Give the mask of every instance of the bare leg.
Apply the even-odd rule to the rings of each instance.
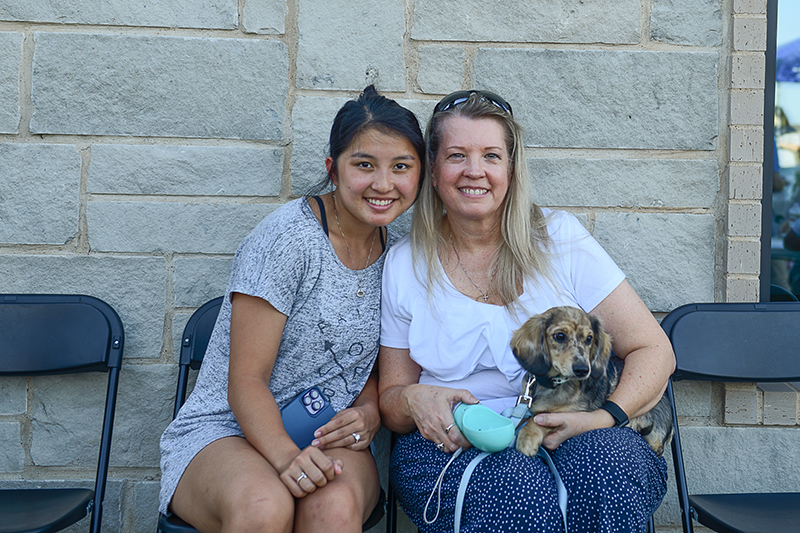
[[[369,450],[353,451],[346,448],[337,448],[324,451],[328,456],[341,459],[343,463],[343,472],[327,485],[304,498],[295,500],[296,509],[294,529],[294,533],[333,533],[360,532],[364,522],[369,516],[377,502],[380,489],[378,472],[373,458]]]
[[[291,532],[295,506],[295,500],[266,459],[242,437],[227,437],[214,442],[205,448],[192,460],[181,479],[171,502],[172,511],[203,533],[230,532],[244,533],[251,532]]]

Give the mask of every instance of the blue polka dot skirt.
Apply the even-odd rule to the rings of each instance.
[[[658,458],[640,435],[629,428],[612,428],[591,431],[567,440],[551,455],[569,494],[568,511],[569,533],[617,533],[646,531],[646,524],[661,502],[667,490],[667,467],[663,458]],[[513,448],[489,455],[481,461],[473,473],[467,489],[461,519],[461,532],[563,532],[563,520],[558,506],[556,486],[552,475],[542,459],[526,457]],[[402,508],[423,533],[452,533],[454,529],[454,512],[457,493],[462,474],[479,450],[472,448],[461,454],[447,470],[442,484],[440,513],[433,524],[425,524],[423,510],[439,475],[452,455],[438,451],[434,444],[415,432],[399,437],[391,457],[390,478]],[[434,494],[427,516],[429,520],[436,514],[436,498]]]

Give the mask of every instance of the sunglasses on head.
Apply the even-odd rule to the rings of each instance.
[[[442,112],[466,102],[472,94],[478,94],[482,100],[490,103],[513,116],[513,112],[510,104],[497,94],[488,91],[476,90],[465,90],[455,92],[448,95],[438,102],[434,109],[434,113]]]

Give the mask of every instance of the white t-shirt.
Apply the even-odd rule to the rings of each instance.
[[[625,279],[625,275],[596,241],[574,217],[566,212],[543,210],[548,219],[547,228],[551,238],[551,275],[553,282],[525,280],[519,306],[511,314],[505,307],[481,303],[460,293],[443,272],[444,287],[436,287],[429,297],[425,283],[427,272],[424,264],[418,268],[418,278],[413,269],[411,243],[408,235],[390,248],[384,267],[381,312],[381,345],[399,349],[409,349],[411,359],[422,367],[420,383],[468,390],[486,405],[499,412],[513,405],[519,393],[524,372],[510,350],[509,343],[513,333],[527,318],[553,307],[567,305],[591,311]]]

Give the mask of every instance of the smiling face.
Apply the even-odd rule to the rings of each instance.
[[[336,199],[342,225],[365,224],[372,226],[386,226],[412,205],[415,199],[419,183],[421,168],[420,158],[412,143],[406,137],[386,133],[373,129],[367,129],[354,138],[353,142],[342,152],[335,163],[331,157],[326,158],[326,166],[333,182],[337,186]]]
[[[493,222],[501,218],[510,180],[510,170],[509,151],[506,145],[504,128],[501,122],[493,118],[472,119],[459,116],[454,116],[446,119],[442,126],[442,140],[437,155],[433,171],[432,182],[437,189],[447,210],[448,217],[460,221],[475,220]]]

